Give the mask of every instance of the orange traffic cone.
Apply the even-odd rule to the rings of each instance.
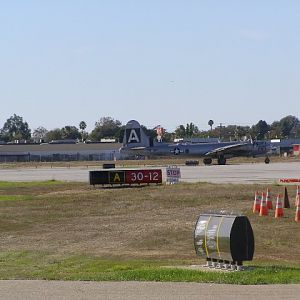
[[[298,184],[297,186],[296,195],[295,202],[295,206],[297,206],[297,202],[299,202],[298,199],[299,201],[300,195],[300,187]]]
[[[260,196],[257,190],[255,193],[255,197],[253,207],[253,213],[257,213],[255,212],[259,213],[260,212],[260,208],[261,202]]]
[[[267,208],[269,209],[273,209],[273,205],[272,203],[270,190],[267,188],[266,198]]]
[[[300,199],[298,199],[296,209],[295,220],[296,222],[300,222]]]
[[[264,193],[262,193],[261,203],[260,207],[260,211],[259,216],[264,216],[268,215],[268,209],[266,201],[266,194]]]
[[[284,214],[283,213],[282,195],[278,194],[276,203],[275,214],[275,218],[283,217]]]
[[[296,197],[295,204],[296,208],[299,204],[300,202],[300,195],[297,195]]]

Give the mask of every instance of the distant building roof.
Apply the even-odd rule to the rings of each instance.
[[[21,152],[34,153],[49,152],[53,153],[54,152],[60,153],[61,152],[70,152],[91,151],[97,151],[110,150],[115,151],[119,149],[122,145],[121,143],[101,143],[93,144],[95,143],[89,144],[82,143],[72,144],[61,144],[57,143],[52,144],[44,143],[42,144],[12,144],[0,145],[0,153],[6,153],[12,152],[10,153]]]
[[[292,146],[294,144],[300,144],[300,139],[275,139],[270,141],[272,145],[277,146]]]

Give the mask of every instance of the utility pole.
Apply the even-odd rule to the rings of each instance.
[[[220,124],[219,128],[220,126],[219,135],[219,140],[221,140],[222,136],[222,123],[220,123]]]

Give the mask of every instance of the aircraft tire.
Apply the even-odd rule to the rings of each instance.
[[[266,157],[264,162],[266,163],[264,164],[269,164],[270,162],[270,160],[268,156]]]
[[[212,158],[205,158],[204,157],[203,162],[205,165],[210,165],[212,162]]]
[[[226,158],[224,156],[220,156],[218,159],[218,164],[221,165],[226,165]]]

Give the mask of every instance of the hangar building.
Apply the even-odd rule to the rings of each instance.
[[[121,143],[91,143],[87,144],[83,143],[67,144],[52,144],[45,143],[41,144],[0,144],[0,162],[24,162],[37,161],[41,162],[64,161],[78,161],[83,160],[90,161],[97,160],[112,160],[120,158],[119,150],[122,145]]]

